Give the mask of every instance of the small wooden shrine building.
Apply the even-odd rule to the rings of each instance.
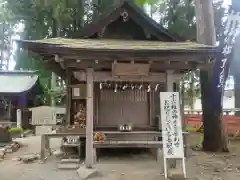
[[[123,141],[139,140],[139,143],[143,141],[154,141],[157,132],[159,132],[159,122],[158,118],[160,113],[159,91],[176,91],[181,78],[185,72],[198,68],[203,68],[207,67],[209,63],[209,59],[214,58],[216,52],[216,48],[191,42],[181,42],[169,34],[167,30],[160,26],[133,3],[124,0],[121,4],[110,12],[102,16],[97,20],[83,28],[77,39],[55,38],[32,41],[26,40],[17,41],[21,47],[41,56],[43,61],[56,73],[60,76],[66,78],[68,88],[67,95],[67,115],[66,119],[69,124],[72,123],[86,129],[86,158],[87,166],[93,165],[94,147],[93,134],[100,131],[110,135],[105,138],[112,140],[111,138]],[[132,127],[130,132],[121,134],[119,127],[128,123]]]

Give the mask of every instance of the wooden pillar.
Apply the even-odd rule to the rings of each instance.
[[[11,121],[11,119],[12,113],[11,115],[12,109],[12,101],[13,100],[9,99],[8,110],[8,117]]]
[[[51,81],[51,91],[54,92],[56,91],[56,74],[52,72]],[[51,106],[56,106],[56,103],[54,95],[51,95]]]
[[[86,167],[88,168],[92,168],[94,161],[93,144],[93,106],[93,85],[93,70],[92,68],[88,68],[86,69],[87,81],[87,108],[86,125]]]
[[[166,91],[169,92],[174,92],[174,85],[173,82],[174,84],[173,71],[172,70],[168,70],[166,73]]]
[[[72,92],[70,87],[69,86],[71,83],[71,74],[68,68],[66,72],[67,73],[67,77],[66,81],[67,89],[66,104],[66,118],[65,116],[66,122],[63,124],[67,123],[65,124],[69,125],[71,124],[71,106]]]
[[[17,126],[18,128],[22,128],[22,110],[21,109],[17,109],[16,112]]]

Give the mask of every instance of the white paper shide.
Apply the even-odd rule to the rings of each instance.
[[[163,141],[163,145],[164,157],[167,158],[184,158],[183,141],[182,130],[182,126],[180,110],[179,99],[179,93],[175,92],[162,92],[160,93],[161,113],[162,131]]]

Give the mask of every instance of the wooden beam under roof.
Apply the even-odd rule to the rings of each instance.
[[[166,74],[164,73],[150,73],[148,74],[150,75],[141,77],[137,76],[112,76],[112,72],[111,71],[105,72],[102,71],[98,72],[94,71],[93,74],[93,80],[94,82],[113,81],[118,81],[122,82],[127,81],[135,82],[133,81],[140,82],[138,81],[149,82],[165,82],[166,78],[165,79]],[[75,78],[79,80],[80,81],[86,81],[87,77],[87,75],[85,71],[75,71],[74,74]],[[174,73],[173,76],[172,76],[175,81],[178,81],[183,75],[184,74]]]
[[[175,70],[189,70],[199,68],[197,67],[201,67],[208,66],[205,64],[200,64],[189,62],[191,63],[185,62],[170,62],[172,61],[166,62],[157,62],[153,61],[150,63],[150,65],[147,60],[146,63],[140,63],[143,64],[149,64],[151,72],[152,71],[162,71],[170,69]],[[97,63],[94,61],[81,61],[79,62],[75,60],[66,60],[64,63],[66,67],[70,68],[79,69],[84,69],[90,67],[94,68],[95,69],[112,69],[112,65],[114,61],[105,61],[98,63]],[[130,65],[130,62],[129,63]]]

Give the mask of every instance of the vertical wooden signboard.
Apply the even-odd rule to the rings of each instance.
[[[161,117],[162,127],[163,146],[164,160],[164,168],[165,178],[168,178],[167,163],[168,159],[181,159],[182,161],[183,172],[186,179],[185,157],[184,156],[183,138],[182,131],[182,123],[180,109],[179,93],[177,92],[160,92]]]

